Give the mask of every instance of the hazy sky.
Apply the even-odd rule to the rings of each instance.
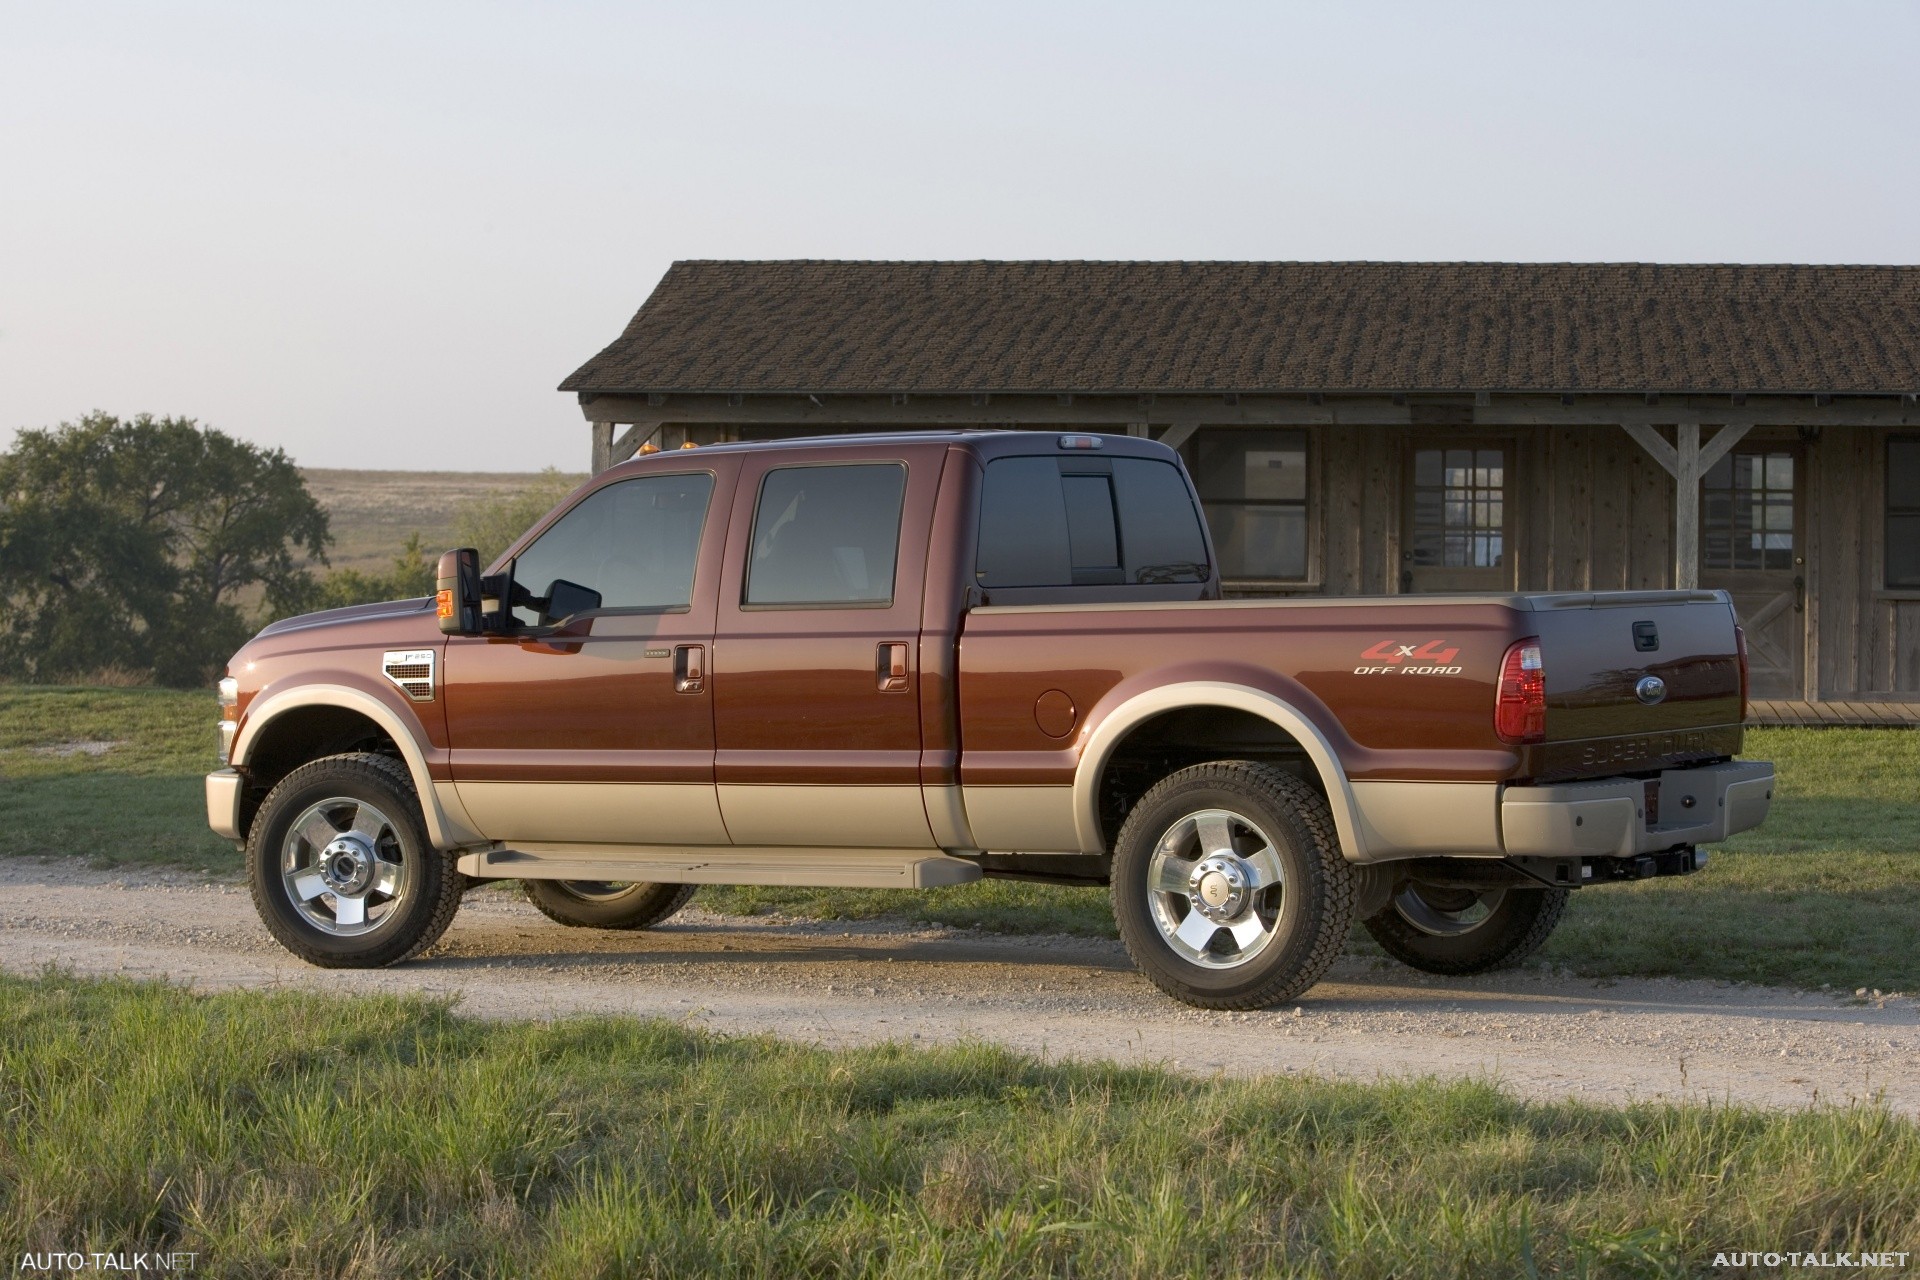
[[[589,441],[576,405],[553,386],[616,333],[675,257],[969,257],[1920,262],[1920,3],[1400,4],[608,4],[0,3],[0,434],[104,410],[188,415],[318,465],[482,469],[585,466]]]

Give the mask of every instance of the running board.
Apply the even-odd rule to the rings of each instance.
[[[464,853],[457,861],[459,871],[478,878],[498,878],[829,887],[921,888],[954,885],[980,880],[982,871],[976,863],[923,850],[756,847],[560,846],[535,845]]]

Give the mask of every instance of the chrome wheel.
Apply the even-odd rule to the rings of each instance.
[[[1448,937],[1470,933],[1484,925],[1505,899],[1506,889],[1496,888],[1480,891],[1462,888],[1443,888],[1410,884],[1392,898],[1393,908],[1410,926],[1429,936]]]
[[[337,938],[370,934],[395,918],[412,882],[412,864],[402,853],[398,829],[387,815],[368,802],[339,796],[306,807],[292,823],[281,849],[281,878],[289,901],[309,925]]]
[[[589,901],[612,901],[630,893],[636,886],[631,882],[575,881],[554,881],[558,886],[571,895]]]
[[[1183,816],[1167,829],[1156,844],[1148,869],[1151,915],[1162,938],[1177,955],[1191,963],[1212,969],[1230,969],[1251,962],[1275,940],[1286,888],[1281,863],[1269,836],[1247,817],[1225,809],[1207,809]]]

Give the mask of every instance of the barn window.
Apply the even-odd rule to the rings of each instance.
[[[1295,429],[1217,428],[1197,431],[1192,456],[1194,477],[1215,542],[1222,578],[1227,581],[1304,581],[1308,574],[1308,531],[1307,432]]]
[[[1920,589],[1920,437],[1894,437],[1888,441],[1886,480],[1885,583],[1888,588]]]
[[[1737,451],[1724,457],[1709,470],[1703,480],[1701,567],[1715,570],[1791,569],[1794,557],[1794,453],[1783,451]]]
[[[1506,524],[1505,520],[1506,454],[1503,448],[1473,447],[1419,448],[1414,455],[1410,563],[1419,568],[1498,568],[1504,564]]]

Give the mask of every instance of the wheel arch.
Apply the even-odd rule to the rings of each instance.
[[[1355,797],[1334,748],[1322,730],[1297,707],[1269,691],[1226,681],[1186,681],[1150,688],[1131,697],[1104,715],[1089,735],[1073,780],[1073,801],[1076,832],[1083,852],[1101,852],[1110,847],[1101,812],[1101,797],[1109,766],[1136,734],[1154,722],[1179,713],[1208,708],[1243,713],[1275,728],[1295,745],[1327,798],[1344,858],[1351,863],[1364,861],[1365,853]],[[1229,752],[1212,758],[1231,758]]]
[[[340,684],[311,684],[265,694],[249,705],[245,722],[233,743],[230,764],[245,771],[257,760],[278,765],[295,756],[290,768],[315,758],[353,748],[352,733],[371,728],[405,766],[413,782],[432,842],[442,850],[473,842],[463,809],[450,816],[443,805],[449,798],[435,784],[413,727],[380,698],[362,689]],[[323,744],[303,751],[291,744],[303,743]]]

